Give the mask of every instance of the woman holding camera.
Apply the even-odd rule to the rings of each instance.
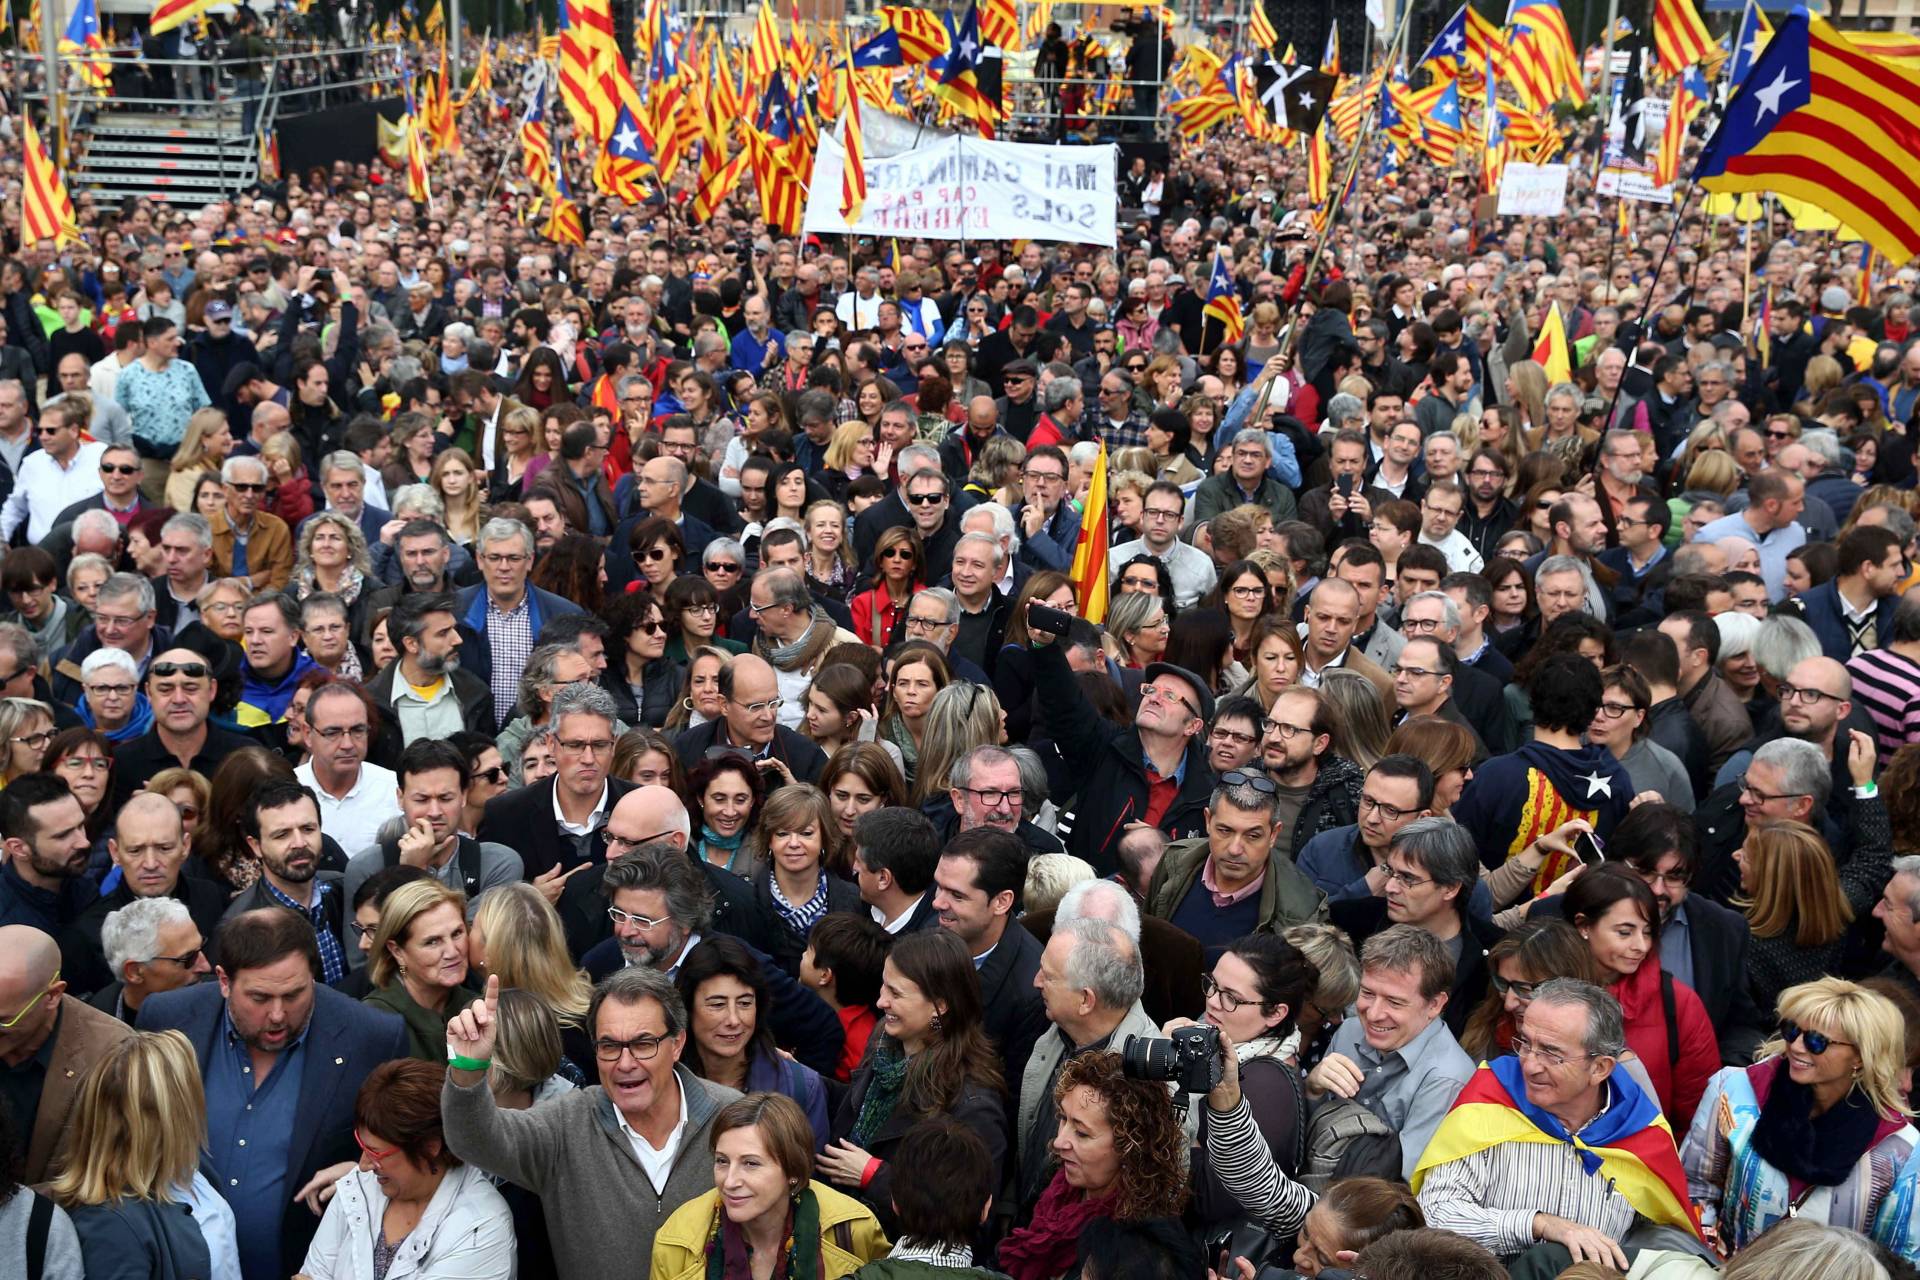
[[[891,1232],[895,1156],[905,1135],[920,1120],[943,1113],[973,1129],[991,1153],[997,1188],[1007,1147],[1006,1093],[999,1056],[984,1031],[979,979],[965,944],[952,932],[941,929],[902,935],[883,965],[880,995],[874,1003],[882,1018],[865,1061],[857,1071],[834,1119],[835,1140],[817,1158],[820,1175],[869,1204]]]
[[[1178,1216],[1187,1200],[1186,1142],[1163,1082],[1128,1077],[1116,1052],[1088,1052],[1069,1061],[1060,1071],[1053,1091],[1059,1119],[1051,1150],[1057,1166],[1027,1224],[1014,1230],[1000,1243],[997,1258],[1000,1269],[1015,1280],[1052,1280],[1075,1270],[1080,1235],[1090,1223],[1103,1218],[1131,1222]]]
[[[1223,1031],[1234,1043],[1242,1091],[1256,1127],[1278,1167],[1289,1176],[1296,1174],[1304,1140],[1303,1087],[1288,1059],[1299,1040],[1293,1029],[1297,1014],[1318,981],[1317,971],[1294,946],[1274,934],[1253,934],[1231,942],[1210,973],[1203,978],[1205,1024]],[[1241,1216],[1245,1212],[1209,1169],[1206,1140],[1209,1120],[1205,1106],[1191,1109],[1197,1127],[1191,1142],[1196,1215],[1201,1223],[1210,1225]],[[1181,1025],[1195,1025],[1183,1019],[1167,1024],[1168,1034]]]

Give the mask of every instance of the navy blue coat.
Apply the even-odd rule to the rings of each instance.
[[[484,582],[460,590],[455,596],[456,616],[461,637],[460,666],[491,685],[492,656],[486,630],[486,588]],[[584,612],[577,604],[529,584],[525,588],[530,594],[535,615],[532,621],[533,643],[538,646],[541,626],[552,617]]]
[[[400,1018],[360,1003],[316,982],[306,1045],[307,1056],[295,1123],[288,1141],[287,1188],[300,1188],[320,1169],[344,1161],[357,1161],[360,1153],[353,1136],[355,1105],[360,1087],[376,1065],[409,1055],[407,1034]],[[220,1046],[225,1002],[217,983],[209,982],[154,995],[142,1003],[137,1026],[143,1031],[180,1030],[191,1041],[204,1079]],[[282,1215],[282,1267],[289,1276],[299,1271],[320,1219],[291,1201]],[[203,1166],[215,1187],[225,1185],[215,1165]]]
[[[1853,656],[1852,642],[1845,616],[1845,608],[1839,594],[1836,579],[1817,586],[1797,597],[1802,618],[1818,637],[1825,655],[1844,664]],[[1879,600],[1875,620],[1877,647],[1884,647],[1892,638],[1894,617],[1899,601],[1899,595],[1890,595]]]

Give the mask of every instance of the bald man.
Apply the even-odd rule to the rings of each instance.
[[[770,663],[755,654],[740,654],[720,673],[720,691],[726,702],[722,716],[677,735],[673,744],[685,768],[692,769],[714,748],[733,748],[752,759],[770,789],[792,782],[816,783],[827,761],[819,747],[781,721],[789,709],[783,707],[780,675]],[[763,629],[799,612],[806,591],[795,575],[763,570],[752,586],[753,607],[760,609]],[[787,585],[779,591],[772,588],[783,582]]]
[[[66,1143],[78,1087],[90,1068],[132,1030],[127,1025],[67,994],[66,983],[59,978],[60,952],[52,936],[28,925],[0,926],[0,1021],[13,1018],[12,1025],[0,1030],[0,1105],[7,1107],[14,1130],[26,1144],[22,1181],[29,1185],[46,1181]]]
[[[991,396],[979,395],[968,400],[966,422],[953,428],[939,444],[942,468],[956,490],[965,484],[978,452],[992,436],[1009,434],[1001,426],[997,403]]]

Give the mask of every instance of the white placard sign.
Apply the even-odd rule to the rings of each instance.
[[[844,151],[833,135],[823,133],[819,140],[804,221],[805,231],[923,238],[933,240],[1033,240],[1113,246],[1116,242],[1117,196],[1117,150],[1112,146],[1064,146],[950,137],[888,157],[866,159],[867,197],[858,222],[850,227],[840,215]]]
[[[1568,164],[1535,164],[1514,162],[1507,164],[1502,172],[1498,196],[1497,213],[1503,216],[1560,216],[1564,211],[1569,175]]]

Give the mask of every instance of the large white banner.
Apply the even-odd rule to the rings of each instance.
[[[867,196],[859,221],[850,227],[840,214],[845,151],[831,133],[820,136],[804,220],[806,232],[916,237],[934,240],[1023,239],[1113,246],[1116,242],[1117,194],[1117,149],[1111,145],[1075,146],[1004,142],[954,136],[888,157],[866,158]]]
[[[1560,216],[1564,211],[1570,168],[1565,164],[1543,165],[1513,162],[1503,168],[1498,194],[1497,213],[1502,216]]]

